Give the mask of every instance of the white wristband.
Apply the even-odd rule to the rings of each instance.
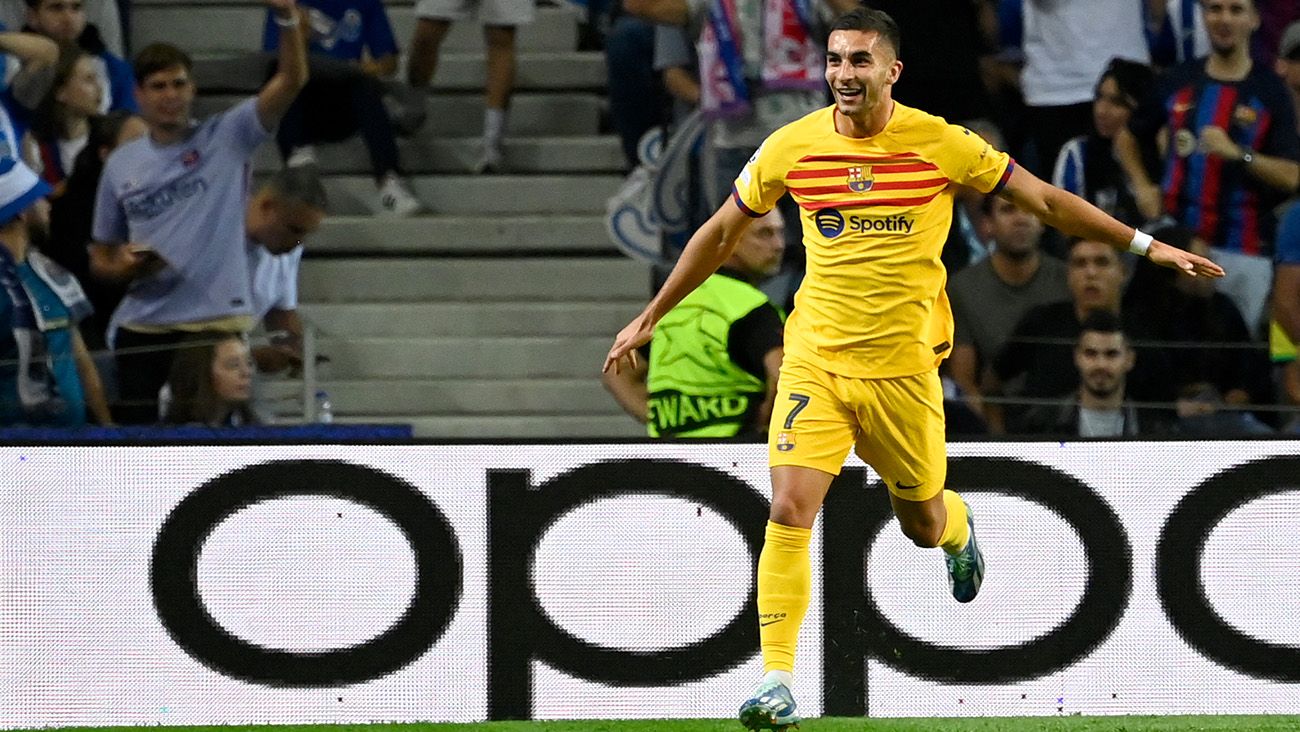
[[[278,15],[273,15],[274,20],[277,25],[282,28],[293,28],[299,25],[299,15],[295,12],[292,13],[288,19],[283,18]]]
[[[1129,245],[1129,252],[1137,255],[1143,257],[1147,255],[1150,246],[1154,239],[1152,236],[1140,230],[1135,230],[1135,233]]]

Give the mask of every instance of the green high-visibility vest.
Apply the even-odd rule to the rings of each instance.
[[[770,302],[764,293],[746,282],[715,273],[685,298],[657,323],[652,341],[648,368],[649,418],[647,429],[650,437],[726,437],[735,435],[745,426],[744,422],[752,407],[764,398],[765,382],[734,363],[728,352],[729,333],[733,324],[755,309]]]

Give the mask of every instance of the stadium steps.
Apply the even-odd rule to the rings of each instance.
[[[192,53],[220,52],[261,48],[267,6],[258,0],[133,0],[132,48],[139,49],[152,42],[174,42],[178,38],[184,39],[186,50]],[[578,46],[578,28],[574,22],[575,12],[565,7],[539,8],[534,23],[519,28],[516,40],[518,50],[525,53],[571,51]],[[385,5],[400,49],[408,48],[415,25],[414,1],[386,0]],[[483,49],[483,34],[477,22],[454,23],[444,42],[444,52],[473,52]]]
[[[600,53],[571,51],[551,52],[520,52],[517,57],[516,90],[597,90],[604,87],[606,79],[605,61]],[[195,79],[199,86],[209,92],[252,93],[258,89],[265,78],[266,60],[261,55],[244,50],[198,52],[193,54]],[[446,91],[482,92],[485,78],[484,51],[449,51],[441,55],[436,76],[431,86],[431,93]]]
[[[432,257],[394,258],[305,259],[300,278],[300,297],[306,303],[417,303],[433,301],[448,301],[465,303],[510,301],[524,303],[625,302],[639,299],[647,289],[648,279],[647,268],[635,262],[620,258],[541,258],[443,259]]]
[[[515,414],[532,416],[559,415],[608,415],[608,396],[590,389],[590,377],[555,377],[551,378],[433,378],[407,379],[395,384],[379,379],[337,379],[322,382],[322,387],[328,390],[333,400],[343,405],[364,405],[364,414],[394,416],[429,413],[464,416],[485,416]],[[291,403],[300,397],[298,383],[290,381],[282,381],[267,386],[264,394],[277,402]]]
[[[573,336],[615,332],[639,312],[642,303],[629,300],[622,302],[601,301],[595,302],[430,302],[408,303],[397,309],[386,303],[307,303],[300,308],[325,337],[344,337],[348,334],[363,333],[373,337],[405,337],[412,338],[446,336],[483,337],[532,336],[538,334]]]
[[[550,93],[530,91],[513,95],[506,130],[507,137],[541,138],[553,142],[577,135],[598,136],[606,103],[597,93],[566,91]],[[428,96],[428,123],[411,138],[399,141],[403,146],[403,155],[421,154],[422,146],[415,143],[431,141],[435,143],[451,138],[476,137],[480,135],[483,121],[483,100],[479,94],[441,93]],[[246,98],[248,94],[206,94],[196,99],[195,114],[199,117],[206,117]]]
[[[419,199],[436,213],[456,215],[480,214],[486,218],[485,223],[498,216],[529,214],[591,214],[603,212],[606,198],[619,185],[620,177],[607,175],[559,176],[546,175],[524,176],[423,175],[406,178]],[[332,212],[336,214],[363,214],[372,212],[376,190],[373,178],[368,175],[330,175],[324,181]]]
[[[388,220],[382,228],[376,226],[374,218],[369,215],[336,215],[326,218],[320,231],[309,239],[310,252],[319,256],[327,253],[352,254],[359,252],[415,256],[432,253],[457,255],[531,253],[563,253],[612,254],[616,251],[606,235],[603,215],[594,214],[527,214],[486,218],[474,215],[437,215]]]
[[[317,328],[319,352],[330,359],[318,369],[318,384],[330,392],[338,422],[410,423],[419,437],[479,439],[634,438],[644,434],[602,388],[598,371],[613,334],[642,307],[648,293],[649,269],[616,253],[604,230],[604,201],[620,186],[623,162],[617,138],[605,131],[605,66],[602,54],[578,51],[577,15],[567,8],[539,8],[537,23],[520,29],[517,83],[506,138],[507,174],[472,177],[464,172],[478,159],[485,60],[481,32],[475,23],[453,24],[428,101],[430,113],[425,128],[398,142],[404,169],[432,213],[403,220],[370,216],[374,193],[365,146],[357,139],[317,148],[333,210],[319,233],[308,243],[300,286],[300,311]],[[202,117],[223,110],[261,86],[267,61],[252,51],[260,46],[265,8],[261,0],[134,0],[134,47],[156,40],[180,40],[195,58],[200,94],[195,110]],[[301,382],[272,379],[263,392],[276,412],[289,420],[300,414]],[[414,0],[387,0],[400,47],[409,46]],[[264,175],[280,165],[274,146],[267,144],[255,157],[255,171]]]

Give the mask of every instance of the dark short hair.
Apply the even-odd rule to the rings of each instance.
[[[1140,104],[1150,95],[1155,85],[1155,75],[1152,69],[1146,64],[1117,57],[1110,60],[1107,67],[1099,78],[1094,91],[1094,97],[1100,90],[1101,84],[1108,78],[1114,79],[1121,95],[1132,99],[1135,105]]]
[[[883,11],[863,6],[858,6],[838,16],[833,23],[830,30],[876,31],[889,42],[897,56],[901,51],[901,32],[897,23],[890,15]]]
[[[1094,309],[1087,313],[1080,324],[1080,335],[1086,332],[1095,332],[1109,334],[1115,333],[1124,334],[1123,324],[1119,316],[1112,311],[1101,309]]]
[[[137,85],[143,85],[149,75],[181,66],[187,72],[191,72],[193,68],[193,62],[190,56],[176,46],[164,43],[155,43],[147,46],[137,53],[133,61],[133,70]]]
[[[280,201],[300,203],[314,209],[324,211],[328,210],[328,197],[320,175],[314,166],[297,166],[283,168],[265,181],[259,189],[270,194]]]

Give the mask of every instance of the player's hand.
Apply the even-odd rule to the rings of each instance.
[[[1144,218],[1148,220],[1159,218],[1162,212],[1162,192],[1160,186],[1154,183],[1135,184],[1135,200],[1139,211]]]
[[[622,329],[616,337],[615,341],[608,354],[602,369],[602,373],[607,372],[613,369],[614,373],[620,373],[622,362],[626,359],[630,367],[635,368],[637,364],[637,348],[650,342],[653,335],[654,325],[643,313]]]
[[[1225,273],[1222,267],[1208,259],[1199,255],[1172,246],[1156,240],[1152,242],[1147,253],[1147,258],[1155,264],[1179,270],[1191,276],[1223,277]]]

